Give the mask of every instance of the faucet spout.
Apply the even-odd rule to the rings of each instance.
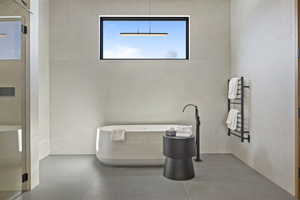
[[[196,110],[197,108],[197,106],[193,104],[188,104],[184,106],[183,111],[184,113],[186,109],[187,108],[191,106],[195,108]]]
[[[184,113],[185,111],[188,107],[194,107],[195,109],[195,117],[197,124],[200,124],[200,118],[198,108],[199,107],[193,104],[188,104],[184,106],[183,111]]]

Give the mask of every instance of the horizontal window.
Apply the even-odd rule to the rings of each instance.
[[[189,17],[100,17],[100,59],[179,59],[189,59]]]

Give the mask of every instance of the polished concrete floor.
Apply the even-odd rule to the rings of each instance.
[[[203,155],[203,163],[195,163],[196,176],[193,180],[187,181],[174,181],[168,180],[163,177],[161,168],[114,168],[101,165],[94,156],[51,156],[42,161],[40,167],[41,173],[40,186],[30,192],[25,193],[19,200],[293,200],[292,196],[247,166],[230,154],[212,154],[208,155]]]

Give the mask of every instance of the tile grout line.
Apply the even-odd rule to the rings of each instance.
[[[191,200],[190,196],[186,187],[186,183],[182,183],[183,185],[184,190],[187,197],[187,200]]]

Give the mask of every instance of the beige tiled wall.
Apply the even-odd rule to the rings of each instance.
[[[188,103],[199,104],[202,122],[202,152],[228,152],[226,130],[224,124],[226,109],[226,85],[229,74],[229,26],[230,0],[151,0],[151,13],[158,15],[191,15],[191,60],[184,61],[98,61],[98,46],[99,37],[98,22],[98,15],[147,15],[149,11],[149,0],[93,0],[50,0],[50,7],[50,77],[51,132],[50,136],[51,144],[51,154],[90,154],[95,153],[95,143],[96,127],[108,124],[141,123],[194,123],[194,112],[182,113],[182,107]]]
[[[296,24],[296,0],[280,0],[276,1],[268,0],[232,0],[231,11],[231,64],[231,70],[232,76],[243,76],[250,81],[251,85],[247,101],[247,105],[250,109],[249,117],[250,121],[251,140],[251,144],[242,144],[238,142],[233,137],[230,146],[234,154],[246,163],[292,194],[295,194],[295,179],[297,175],[295,173],[295,142],[296,92],[296,82],[295,78],[297,73]]]

